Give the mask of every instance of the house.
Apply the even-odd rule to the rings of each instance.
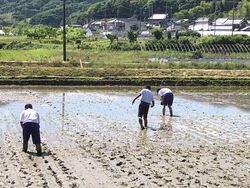
[[[194,25],[190,25],[189,28],[190,30],[197,31],[205,31],[210,30],[211,23],[209,22],[209,18],[203,17],[196,19],[193,24]]]
[[[111,20],[106,23],[106,30],[109,31],[125,31],[125,22],[122,21],[117,19],[112,19],[114,20]]]
[[[6,33],[2,30],[0,30],[0,36],[4,36],[5,34]]]
[[[94,30],[106,30],[106,21],[96,21],[92,22],[90,25],[89,23],[89,27],[93,29]]]
[[[121,21],[125,22],[125,31],[127,31],[134,30],[134,31],[138,30],[142,30],[146,29],[145,27],[145,23],[142,21],[141,21],[134,17],[130,17],[132,18],[120,18]]]
[[[152,26],[152,27],[156,26],[161,27],[165,27],[167,24],[167,19],[168,15],[166,14],[153,14],[152,16],[148,18],[148,26]]]
[[[178,31],[182,30],[182,28],[188,27],[188,25],[189,19],[181,19],[183,20],[179,20],[171,22],[169,26],[167,27],[167,31],[171,31],[170,32],[174,31]]]
[[[213,22],[213,26],[212,26],[211,30],[221,31],[225,31],[240,30],[247,26],[248,24],[248,22],[244,19],[235,19],[223,18],[219,18]]]

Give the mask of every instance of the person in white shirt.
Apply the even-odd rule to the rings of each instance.
[[[30,104],[26,104],[25,106],[25,110],[22,111],[20,115],[20,123],[22,127],[23,131],[23,152],[27,152],[28,148],[28,142],[31,134],[33,142],[34,145],[35,143],[38,156],[41,156],[42,154],[41,142],[40,133],[40,120],[39,115],[36,111],[32,109],[32,105]]]
[[[138,113],[139,123],[141,127],[141,129],[143,129],[147,128],[148,122],[147,117],[149,109],[150,103],[152,108],[154,105],[154,99],[153,95],[151,91],[151,87],[149,86],[147,86],[139,92],[138,96],[136,96],[132,102],[133,105],[135,101],[135,100],[141,97],[141,101],[139,106]],[[143,121],[144,119],[144,124],[143,126]],[[143,117],[143,120],[142,119]]]
[[[172,92],[169,88],[159,88],[158,87],[157,92],[160,95],[161,99],[161,105],[163,105],[163,109],[162,111],[163,115],[165,115],[165,111],[167,105],[168,106],[171,118],[173,116],[172,103],[173,105],[174,96]]]

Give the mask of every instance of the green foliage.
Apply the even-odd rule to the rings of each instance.
[[[80,40],[86,38],[86,31],[80,28],[67,28],[66,33],[67,31],[67,39],[70,41],[72,41],[77,42],[75,41]]]
[[[8,44],[5,44],[3,47],[3,49],[9,50],[12,49],[10,50],[15,50],[24,49],[22,50],[34,49],[41,48],[41,45],[35,44],[29,41],[30,42],[22,42],[14,41]]]
[[[114,43],[110,46],[110,49],[115,50],[129,51],[132,50],[141,50],[141,48],[140,44],[136,43],[129,43],[125,41],[118,41]]]
[[[40,25],[42,24],[38,25],[34,27],[30,27],[27,31],[27,37],[33,39],[43,39],[48,37],[49,38],[55,38],[57,34],[57,30],[56,28],[48,27],[50,26]]]
[[[157,29],[153,29],[152,32],[153,35],[156,40],[160,40],[163,39],[163,30],[159,28],[155,28]]]
[[[139,35],[139,33],[137,32],[132,31],[128,31],[128,36],[127,34],[130,43],[132,43],[136,42]]]
[[[196,59],[204,58],[203,57],[202,52],[199,50],[195,50],[197,51],[192,52],[192,54],[191,58]]]
[[[118,39],[117,35],[113,34],[108,34],[106,35],[107,39],[111,40],[110,41],[110,47],[113,43],[115,39],[116,40],[118,41]]]
[[[217,16],[219,15],[232,16],[233,1],[225,0],[220,0],[216,1],[212,0],[180,0],[178,1],[170,0],[99,0],[72,0],[66,4],[67,25],[76,23],[81,24],[87,23],[90,19],[111,18],[117,17],[120,18],[126,18],[134,16],[139,19],[143,20],[146,19],[154,13],[168,13],[171,18],[180,19],[188,18],[192,20],[202,16],[214,17],[215,5],[217,3]],[[0,25],[8,25],[17,24],[21,21],[28,21],[33,25],[43,24],[57,27],[62,24],[62,1],[58,0],[30,0],[25,2],[18,0],[2,0],[0,8]],[[238,17],[243,17],[250,18],[250,5],[249,0],[240,0],[235,2],[235,8],[236,6],[235,15]]]
[[[241,44],[250,45],[250,36],[243,36],[239,35],[236,35],[232,36],[208,36],[199,38],[197,41],[198,44]]]
[[[186,30],[188,31],[182,31],[178,32],[179,37],[185,36],[196,37],[201,37],[201,34],[196,31],[190,30]]]

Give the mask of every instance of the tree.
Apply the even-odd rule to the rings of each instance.
[[[152,32],[153,35],[156,40],[160,40],[163,39],[163,30],[158,28],[157,29],[153,29]]]
[[[80,28],[67,28],[67,39],[73,41],[80,40],[86,38],[85,33],[86,35],[86,31]]]
[[[139,35],[139,33],[137,32],[132,31],[128,31],[128,36],[127,34],[130,43],[132,43],[136,42]]]

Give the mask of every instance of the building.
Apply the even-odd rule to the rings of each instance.
[[[144,30],[146,29],[145,27],[145,23],[142,21],[141,21],[134,17],[130,17],[132,18],[121,18],[119,19],[125,23],[125,31],[135,30],[134,31],[140,30]]]
[[[114,19],[109,21],[105,24],[107,24],[106,27],[107,27],[106,30],[109,31],[125,31],[125,22],[122,21],[117,19]]]
[[[2,30],[0,30],[0,36],[4,36],[5,34],[6,33]]]
[[[181,19],[183,20],[179,20],[171,22],[167,28],[167,31],[173,32],[175,31],[179,31],[183,29],[184,28],[188,28],[189,19]]]
[[[201,17],[194,21],[193,25],[190,25],[189,28],[190,30],[199,31],[205,31],[210,30],[211,24],[209,21],[209,18],[203,17]]]
[[[147,24],[148,26],[157,27],[166,27],[167,25],[167,16],[168,18],[167,14],[153,14],[152,16],[148,18],[148,24]]]
[[[218,19],[214,21],[212,25],[211,30],[222,31],[230,31],[235,30],[233,31],[238,31],[246,27],[248,24],[247,20],[243,19],[236,19],[232,20],[234,19],[224,18],[218,18]]]

